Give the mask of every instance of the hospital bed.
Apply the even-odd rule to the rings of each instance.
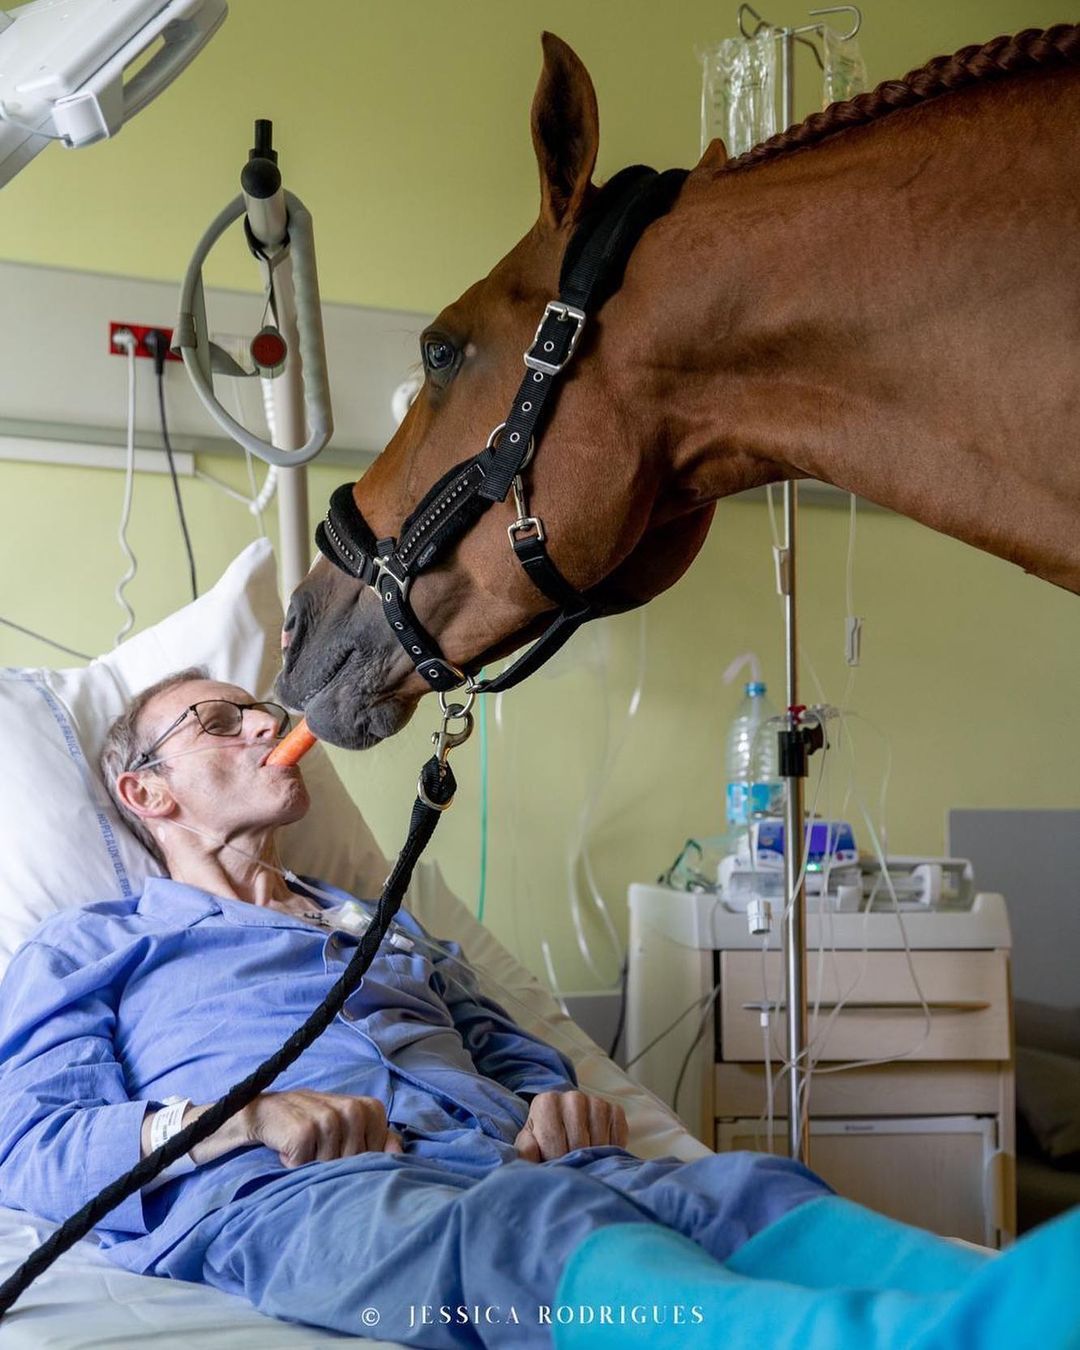
[[[277,663],[281,614],[273,556],[265,540],[245,548],[212,590],[84,669],[65,671],[0,671],[0,732],[5,738],[9,768],[0,778],[0,814],[7,824],[0,868],[0,966],[37,923],[56,909],[138,887],[154,865],[116,819],[90,768],[106,726],[131,692],[180,667],[206,662],[214,675],[265,694]],[[92,1238],[81,1240],[32,1285],[0,1323],[0,1350],[76,1350],[151,1345],[157,1350],[298,1347],[357,1340],[311,1327],[272,1320],[258,1313],[244,1300],[203,1285],[129,1273],[110,1263]],[[657,1097],[630,1079],[560,1009],[552,995],[448,890],[435,863],[420,863],[404,904],[435,936],[459,941],[466,956],[515,996],[511,1014],[527,1029],[555,1042],[575,1059],[582,1088],[620,1102],[628,1118],[631,1150],[643,1157],[675,1156],[689,1161],[709,1153]],[[374,894],[387,863],[322,751],[304,761],[313,811],[283,835],[295,870]],[[0,1279],[6,1278],[57,1225],[0,1204]]]
[[[5,822],[0,861],[0,967],[39,922],[58,910],[116,895],[137,893],[157,866],[119,821],[92,767],[106,728],[134,692],[181,667],[205,663],[214,676],[268,696],[279,661],[280,604],[273,553],[262,539],[244,550],[210,591],[84,668],[65,670],[0,669],[0,742],[5,748],[4,772],[0,774],[0,818]],[[354,1339],[302,1324],[269,1319],[243,1300],[204,1285],[129,1273],[111,1264],[92,1238],[80,1241],[30,1286],[0,1324],[0,1350],[110,1350],[127,1345],[232,1350],[237,1347],[303,1347]],[[467,958],[491,976],[493,997],[503,988],[516,1021],[573,1055],[582,1088],[621,1103],[630,1125],[629,1149],[641,1157],[702,1158],[711,1153],[658,1098],[626,1075],[562,1013],[554,998],[445,886],[434,862],[419,866],[404,903],[432,934],[459,942]],[[379,893],[388,862],[320,746],[303,763],[313,809],[281,834],[282,859],[299,873],[321,878],[367,896]],[[567,1272],[613,1297],[638,1293],[650,1279],[692,1296],[725,1298],[725,1269],[687,1240],[659,1227],[629,1233],[634,1243],[651,1242],[649,1257],[617,1247],[634,1225],[613,1225],[572,1252]],[[0,1188],[0,1280],[8,1276],[56,1226],[38,1216],[4,1207]],[[1013,1283],[1022,1304],[1043,1274],[1044,1247],[1036,1249]],[[1067,1248],[1050,1233],[1046,1259],[1066,1260],[1069,1281],[1076,1265]],[[1044,1342],[1056,1347],[1074,1343],[1060,1337]],[[592,1239],[617,1240],[611,1250]],[[768,1285],[761,1306],[772,1308]]]

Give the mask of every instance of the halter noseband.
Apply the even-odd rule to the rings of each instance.
[[[553,388],[574,353],[586,321],[620,285],[626,264],[644,228],[669,209],[688,172],[676,169],[661,173],[636,165],[617,173],[602,189],[571,237],[561,266],[559,298],[548,302],[524,361],[527,370],[505,422],[496,427],[482,451],[444,474],[407,518],[398,538],[377,539],[354,502],[352,482],[342,485],[332,494],[326,519],[318,525],[315,538],[319,551],[341,570],[377,590],[390,626],[420,675],[438,692],[468,683],[475,692],[497,692],[520,682],[553,655],[581,624],[604,613],[603,604],[572,587],[549,558],[544,522],[529,513],[521,473],[533,455]],[[540,638],[495,679],[477,682],[445,659],[435,639],[421,625],[408,599],[412,580],[442,557],[495,501],[504,501],[513,489],[518,516],[507,530],[513,552],[534,585],[560,609]]]

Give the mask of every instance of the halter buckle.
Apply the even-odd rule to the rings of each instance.
[[[578,307],[556,300],[548,302],[530,348],[524,355],[525,366],[552,376],[558,374],[572,357],[580,337],[586,318],[585,312]],[[531,354],[539,341],[544,325],[553,314],[561,322],[571,321],[575,326],[565,354],[560,362],[549,362]]]
[[[375,556],[372,561],[376,570],[376,574],[371,583],[380,594],[380,598],[386,601],[392,598],[389,594],[384,594],[382,588],[385,578],[389,578],[397,587],[401,601],[405,600],[411,585],[412,578],[406,574],[400,574],[394,570],[391,559],[383,556]]]

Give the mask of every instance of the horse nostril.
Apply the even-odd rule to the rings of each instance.
[[[296,637],[299,624],[299,612],[295,601],[291,601],[281,634],[281,647],[283,651],[288,649]]]

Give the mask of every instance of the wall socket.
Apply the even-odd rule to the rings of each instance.
[[[140,324],[111,321],[109,327],[109,354],[127,355],[125,348],[115,342],[115,334],[126,329],[132,333],[136,341],[136,356],[151,359],[153,355],[145,340],[147,335],[154,331],[164,332],[171,344],[173,332],[172,327],[152,324]],[[169,351],[166,360],[181,361],[182,357]]]

